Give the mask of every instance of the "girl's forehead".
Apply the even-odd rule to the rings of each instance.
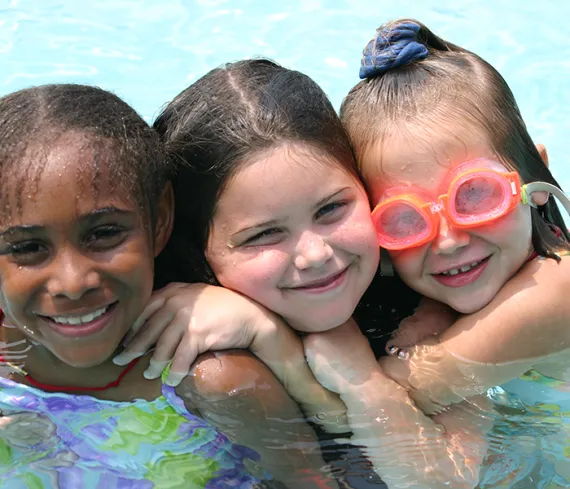
[[[450,172],[457,167],[476,160],[497,161],[497,155],[487,142],[486,137],[482,137],[479,131],[466,131],[463,135],[456,131],[450,132],[443,129],[429,137],[423,132],[415,137],[411,134],[393,132],[372,146],[361,156],[360,163],[366,186],[373,199],[378,199],[387,189],[397,186],[416,186],[430,192],[437,192]]]
[[[48,149],[34,148],[18,163],[10,166],[8,173],[3,175],[2,192],[0,199],[3,209],[3,219],[21,219],[24,213],[29,216],[40,215],[43,205],[52,205],[65,206],[81,214],[89,211],[88,207],[96,205],[98,201],[112,201],[131,202],[135,200],[125,185],[119,179],[113,179],[108,167],[103,160],[97,160],[86,146],[74,139],[65,144],[58,144]]]

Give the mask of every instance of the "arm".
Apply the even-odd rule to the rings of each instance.
[[[430,338],[409,349],[409,358],[405,360],[387,357],[380,360],[382,367],[390,376],[409,389],[413,399],[428,413],[438,411],[437,407],[459,402],[467,397],[485,392],[488,388],[499,385],[519,376],[531,368],[540,368],[542,364],[567,364],[570,345],[570,330],[568,326],[570,315],[570,303],[566,293],[570,285],[570,270],[568,257],[559,264],[552,260],[536,260],[528,265],[504,286],[489,305],[473,314],[462,317],[440,336],[438,340]]]
[[[328,332],[310,335],[304,341],[307,358],[318,380],[328,388],[338,393],[347,406],[349,423],[354,435],[352,442],[363,447],[378,473],[391,489],[404,488],[474,488],[477,484],[479,467],[486,452],[486,444],[483,434],[491,424],[486,416],[481,416],[480,406],[474,402],[465,411],[462,418],[457,418],[445,428],[437,424],[417,409],[409,398],[406,390],[384,375],[377,363],[365,339],[354,322],[349,322]]]
[[[120,357],[113,360],[124,365],[156,344],[156,349],[149,368],[145,374],[146,378],[157,378],[173,358],[168,381],[172,385],[178,385],[187,375],[191,366],[199,355],[206,352],[238,348],[248,349],[268,367],[293,399],[298,402],[307,417],[323,425],[330,432],[346,432],[345,407],[337,395],[326,390],[316,381],[305,360],[302,344],[296,333],[277,316],[250,299],[224,288],[200,284],[172,284],[154,293],[147,306],[133,327],[134,332]]]
[[[223,352],[202,354],[197,360],[190,373],[176,389],[190,410],[197,410],[197,414],[215,426],[233,441],[253,449],[260,457],[259,464],[277,480],[290,487],[309,489],[317,489],[325,483],[323,469],[326,465],[321,456],[318,441],[314,431],[308,424],[297,404],[289,395],[282,385],[265,365],[246,350],[228,350]],[[334,480],[326,480],[326,487],[336,488]]]
[[[391,338],[387,344],[386,349],[389,354],[397,354],[400,352],[406,353],[407,349],[417,344],[421,341],[431,336],[439,336],[453,324],[457,319],[459,314],[448,306],[428,298],[422,297],[418,305],[411,316],[407,317],[401,321],[397,329],[392,333]]]

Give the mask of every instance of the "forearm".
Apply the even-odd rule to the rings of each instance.
[[[307,423],[299,408],[268,368],[248,352],[238,350],[203,355],[197,363],[192,376],[185,381],[184,398],[199,411],[200,415],[230,437],[232,441],[253,449],[260,457],[258,465],[269,472],[273,478],[284,483],[289,487],[308,489],[318,489],[317,481],[322,480],[324,463],[314,431]],[[337,483],[331,479],[326,482],[328,487],[335,488]]]
[[[491,387],[502,384],[519,376],[532,367],[533,362],[527,360],[497,364],[490,364],[475,362],[459,357],[447,349],[447,344],[434,339],[429,339],[413,347],[408,348],[408,358],[404,359],[392,357],[383,357],[379,362],[385,372],[409,391],[411,397],[424,412],[429,415],[439,412],[443,407],[458,403],[473,396],[483,394]]]
[[[276,315],[269,315],[261,319],[263,326],[257,326],[259,331],[252,344],[251,351],[268,366],[290,395],[301,407],[306,417],[322,426],[331,433],[343,433],[347,432],[346,407],[337,394],[326,389],[315,378],[306,361],[302,343],[297,333],[293,330]]]
[[[458,488],[474,488],[477,484],[480,459],[475,459],[455,445],[457,438],[418,410],[410,400],[407,391],[389,379],[379,370],[370,375],[369,380],[345,392],[340,396],[347,406],[349,424],[354,435],[353,443],[364,447],[364,451],[373,464],[376,471],[391,489],[396,489],[400,487],[433,489],[453,487]]]

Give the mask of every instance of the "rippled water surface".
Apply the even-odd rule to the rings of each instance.
[[[378,25],[392,18],[408,16],[421,20],[445,38],[475,51],[499,69],[513,89],[534,139],[548,145],[554,170],[564,187],[570,188],[570,172],[565,163],[564,144],[570,129],[570,42],[563,20],[570,18],[570,3],[559,0],[524,2],[516,0],[482,1],[431,0],[419,2],[414,0],[296,0],[277,2],[254,0],[139,1],[135,0],[99,1],[13,0],[1,3],[0,12],[0,95],[33,84],[70,81],[96,84],[115,91],[151,120],[159,107],[203,73],[221,63],[251,56],[266,56],[311,75],[326,89],[337,107],[348,90],[357,80],[360,52]]]
[[[265,56],[310,75],[320,83],[338,108],[343,97],[358,80],[360,53],[378,25],[393,18],[412,17],[422,21],[444,38],[474,51],[499,69],[514,91],[533,138],[547,146],[553,171],[564,188],[570,189],[570,168],[566,161],[565,143],[570,133],[570,38],[565,23],[570,16],[570,2],[554,1],[529,2],[517,0],[476,1],[438,0],[420,1],[414,0],[293,0],[289,1],[245,0],[148,1],[128,0],[103,1],[13,0],[0,3],[0,95],[28,86],[52,82],[73,82],[95,84],[118,93],[151,121],[160,107],[194,80],[219,64],[247,57]],[[510,452],[531,457],[539,449],[533,446]],[[487,473],[487,482],[497,485],[501,474]],[[507,458],[508,449],[503,446],[496,452]],[[514,458],[504,464],[520,465],[520,460]]]

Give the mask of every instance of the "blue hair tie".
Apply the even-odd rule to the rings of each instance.
[[[359,75],[361,79],[372,78],[381,75],[389,70],[404,66],[414,61],[425,59],[428,55],[428,50],[426,46],[418,41],[417,37],[420,27],[418,24],[410,22],[400,24],[393,28],[391,27],[378,31],[376,37],[369,42],[363,52],[360,71]]]

